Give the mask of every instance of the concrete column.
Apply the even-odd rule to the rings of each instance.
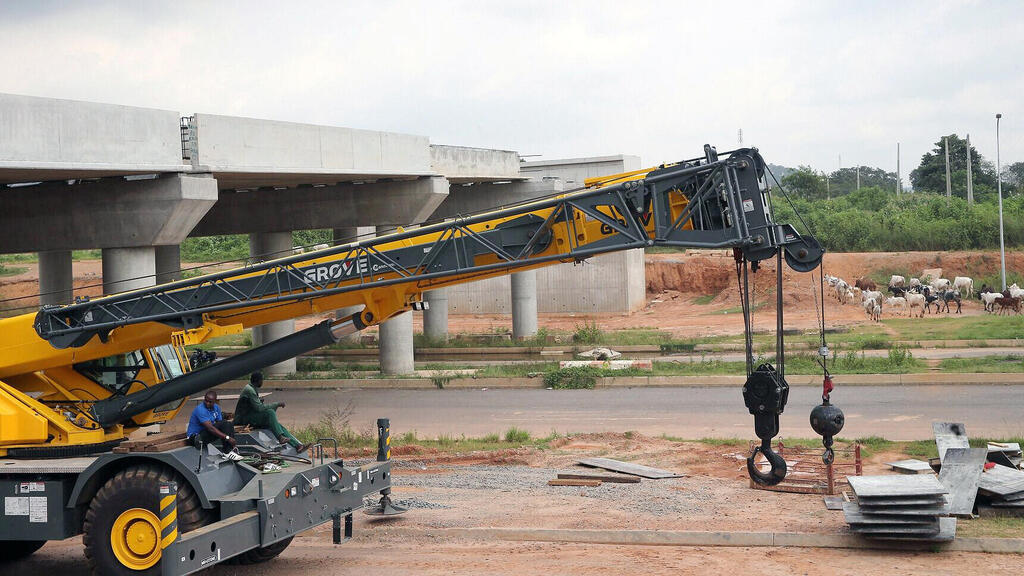
[[[423,311],[423,325],[424,335],[430,340],[446,342],[448,337],[448,296],[446,287],[434,290],[430,290],[423,293],[423,300],[429,304],[427,310]]]
[[[513,328],[513,338],[518,339],[528,338],[536,335],[538,329],[537,306],[537,282],[535,269],[522,272],[511,274],[511,297]]]
[[[51,304],[55,305],[72,303],[73,293],[72,253],[66,249],[62,251],[55,251],[39,252],[39,281],[40,305],[46,305]]]
[[[375,231],[374,227],[370,226],[368,227],[353,227],[337,228],[333,229],[333,238],[335,245],[355,242],[359,240],[372,238]],[[341,319],[345,319],[362,310],[363,306],[357,305],[341,308],[336,311],[336,318]],[[360,341],[361,335],[360,331],[343,337],[340,340],[351,344],[355,344]]]
[[[415,371],[414,356],[412,311],[399,314],[384,322],[379,325],[379,360],[382,374],[390,375],[410,374]],[[377,226],[377,235],[386,234],[394,230],[392,226]]]
[[[154,247],[110,248],[102,248],[102,269],[104,294],[112,294],[155,285],[156,264]]]
[[[413,320],[412,311],[399,314],[379,325],[379,353],[381,373],[388,375],[396,375],[409,374],[415,371],[413,336]]]
[[[161,284],[176,281],[181,279],[181,270],[180,245],[155,246],[156,278],[156,283]]]
[[[273,233],[256,233],[250,234],[250,256],[262,256],[266,259],[274,259],[290,255],[293,244],[291,232],[275,232]],[[295,327],[294,319],[282,321],[253,327],[252,331],[254,347],[265,344],[294,333]],[[294,373],[296,369],[296,360],[293,358],[264,369],[264,373],[270,375],[280,375]]]

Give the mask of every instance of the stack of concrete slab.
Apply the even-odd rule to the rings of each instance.
[[[988,453],[988,460],[997,464],[1014,468],[1019,469],[1022,462],[1022,451],[1019,443],[1003,443],[989,442],[987,447]]]
[[[847,502],[843,504],[844,516],[852,531],[870,538],[939,541],[951,540],[955,537],[956,519],[945,517],[949,512],[948,491],[935,475],[888,475],[884,476],[851,476],[847,478],[857,498],[857,502]]]

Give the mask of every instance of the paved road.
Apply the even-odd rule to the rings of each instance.
[[[279,413],[283,424],[293,425],[317,420],[325,412],[352,406],[351,424],[356,430],[371,429],[377,417],[390,417],[395,433],[413,430],[422,436],[453,435],[479,436],[516,426],[536,434],[634,430],[649,435],[665,434],[686,438],[715,437],[753,437],[752,418],[744,408],[739,389],[717,388],[648,388],[577,390],[507,389],[479,390],[362,390],[274,391],[271,400],[288,404]],[[846,414],[847,422],[842,436],[850,438],[878,435],[895,440],[926,439],[932,437],[931,421],[958,421],[966,423],[969,435],[999,437],[1024,435],[1024,386],[974,386],[859,386],[836,390],[831,398]],[[812,437],[807,415],[820,400],[820,391],[810,386],[791,389],[789,404],[782,418],[783,436]],[[183,427],[188,411],[181,412],[175,424]]]

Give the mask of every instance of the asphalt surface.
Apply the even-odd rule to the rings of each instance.
[[[424,437],[443,435],[476,437],[491,433],[502,433],[511,427],[529,430],[532,434],[636,431],[646,435],[667,435],[691,439],[706,437],[753,438],[753,419],[745,409],[739,389],[715,387],[572,390],[514,389],[448,390],[300,390],[274,391],[269,400],[288,404],[278,412],[280,420],[288,427],[315,421],[331,411],[350,411],[350,425],[357,431],[374,429],[376,417],[391,418],[393,435],[412,430]],[[931,439],[933,421],[963,422],[971,436],[1004,437],[1024,435],[1024,386],[963,385],[959,386],[862,386],[839,388],[832,394],[832,402],[844,410],[847,424],[840,436],[850,438],[878,435],[893,440]],[[808,422],[810,410],[820,402],[820,389],[813,387],[791,388],[789,403],[781,419],[782,437],[814,437]],[[183,427],[189,412],[183,409],[173,425]],[[223,409],[230,410],[234,401],[226,401]]]

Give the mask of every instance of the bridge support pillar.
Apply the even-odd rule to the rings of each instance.
[[[72,303],[73,293],[72,255],[70,250],[38,252],[39,262],[39,289],[41,305],[58,305]]]
[[[520,340],[535,336],[538,329],[537,302],[537,282],[535,269],[512,274],[510,278],[511,282],[511,296],[513,331],[513,339]]]
[[[161,284],[176,281],[181,279],[181,268],[180,245],[175,245],[155,246],[156,283]]]
[[[155,249],[151,247],[103,248],[102,255],[103,290],[106,295],[152,286],[155,284],[156,266]]]
[[[271,260],[291,255],[293,245],[291,232],[250,233],[250,256],[264,260]],[[254,346],[262,345],[292,334],[296,326],[293,319],[252,327],[252,337]],[[270,375],[282,375],[296,372],[296,359],[292,358],[286,361],[264,368],[264,373]]]
[[[446,342],[448,337],[448,300],[447,287],[423,292],[423,300],[428,303],[428,308],[423,311],[423,326],[424,336],[433,342]]]
[[[334,245],[338,245],[350,243],[360,240],[372,238],[375,232],[375,228],[371,226],[361,227],[353,227],[333,228],[333,235]],[[336,312],[336,318],[341,319],[347,318],[363,309],[363,306],[357,305],[340,308]],[[340,341],[355,344],[360,341],[361,335],[360,331],[342,337]]]
[[[379,325],[379,360],[382,373],[388,375],[398,375],[414,373],[415,368],[414,355],[412,311],[408,311],[395,316]],[[378,236],[390,233],[396,229],[392,226],[376,226],[376,232]]]

